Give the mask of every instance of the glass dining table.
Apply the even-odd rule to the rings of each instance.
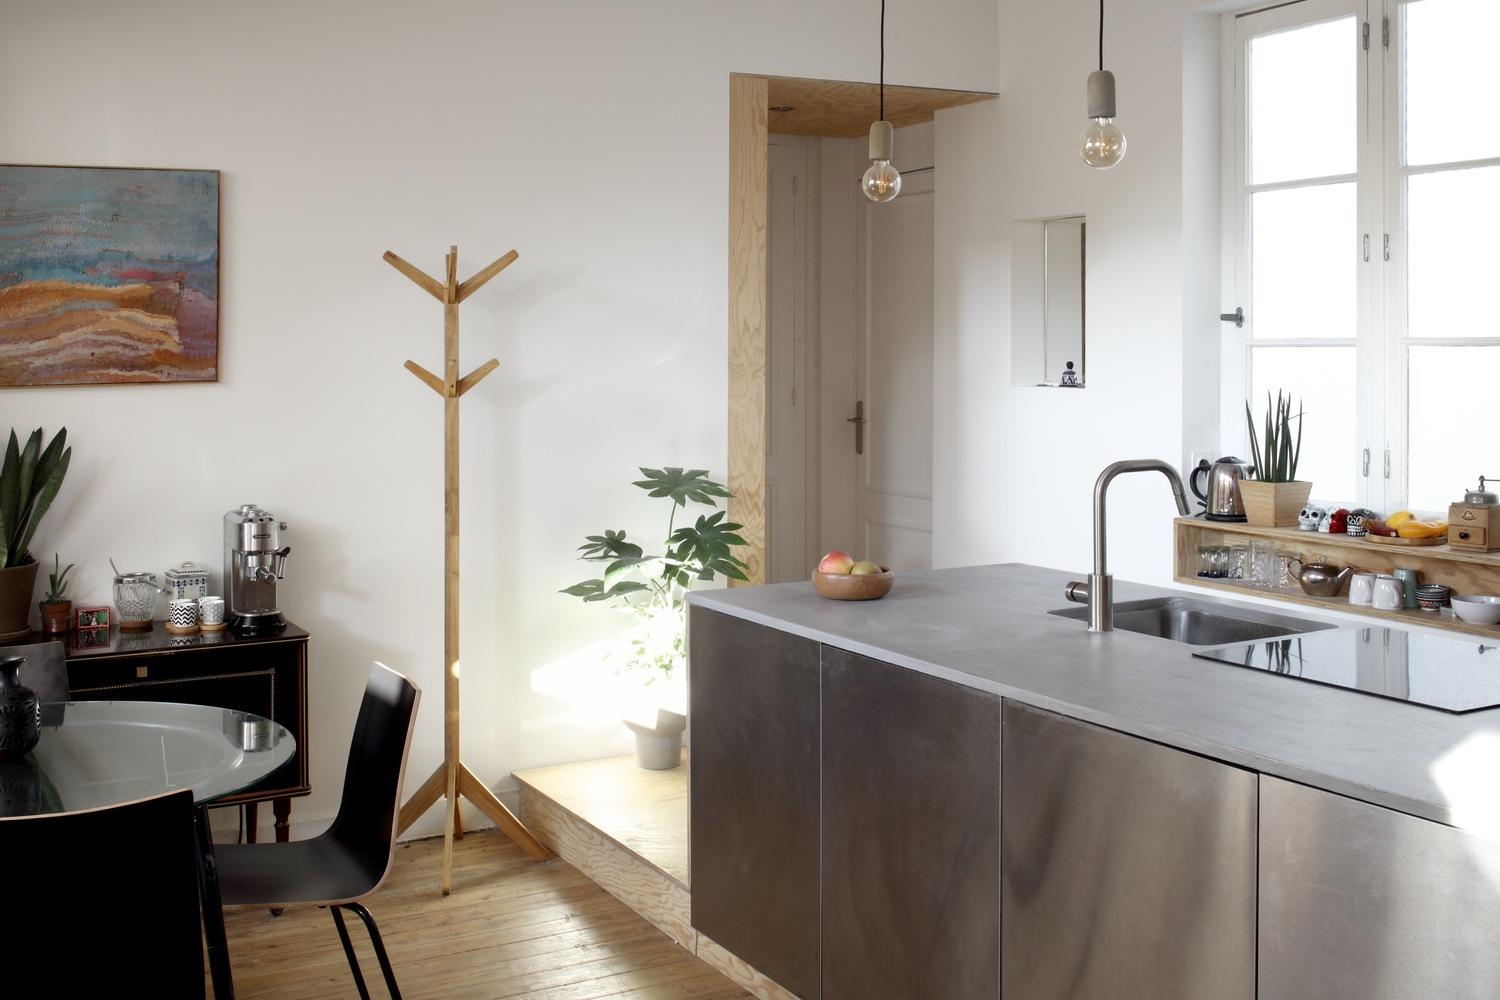
[[[201,705],[135,701],[92,701],[42,704],[40,740],[32,752],[19,761],[0,764],[0,818],[73,811],[125,803],[182,788],[191,789],[198,812],[199,872],[210,969],[217,998],[234,996],[207,809],[219,799],[254,785],[293,758],[297,741],[285,728],[263,716]]]

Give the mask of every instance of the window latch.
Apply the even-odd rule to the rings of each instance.
[[[1383,258],[1386,262],[1391,261],[1390,236],[1387,232],[1383,238]]]
[[[1371,453],[1370,448],[1366,447],[1362,453],[1362,476],[1367,479],[1370,471]]]
[[[1362,236],[1362,253],[1364,262],[1369,262],[1370,258],[1370,238],[1368,232]]]
[[[1243,328],[1244,324],[1244,312],[1242,307],[1237,306],[1234,312],[1230,313],[1221,313],[1218,319],[1222,322],[1231,322],[1238,328]]]
[[[1390,449],[1387,447],[1384,452],[1384,478],[1388,480],[1391,478],[1391,458]]]

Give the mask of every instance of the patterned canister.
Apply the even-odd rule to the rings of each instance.
[[[209,571],[205,566],[189,561],[185,561],[165,572],[165,583],[168,600],[177,599],[196,600],[209,594],[208,583]]]

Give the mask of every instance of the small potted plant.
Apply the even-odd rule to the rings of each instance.
[[[42,600],[39,604],[43,631],[50,634],[60,634],[66,632],[70,626],[72,611],[72,601],[66,597],[67,578],[73,567],[73,563],[65,568],[60,568],[60,557],[54,553],[54,570],[48,576],[48,587]]]
[[[38,428],[31,434],[22,449],[15,431],[11,431],[0,469],[0,642],[26,635],[39,564],[29,551],[29,545],[38,526],[60,489],[71,459],[71,448],[66,447],[66,429],[60,430],[46,447],[42,447],[43,430]]]
[[[721,484],[707,478],[707,471],[669,467],[660,469],[642,468],[643,479],[633,483],[653,498],[670,498],[671,510],[661,554],[647,554],[642,547],[628,540],[624,530],[588,536],[578,551],[582,560],[603,565],[603,574],[561,591],[589,603],[606,603],[636,618],[623,668],[640,677],[657,698],[655,716],[646,720],[623,720],[636,737],[637,763],[647,769],[666,769],[678,766],[686,716],[675,708],[685,708],[685,598],[694,581],[711,581],[716,575],[744,581],[746,564],[732,554],[732,546],[745,544],[739,524],[728,521],[724,509],[697,517],[693,524],[675,525],[676,514],[691,502],[713,508],[732,494]]]
[[[1307,504],[1312,488],[1312,482],[1297,479],[1302,433],[1302,412],[1299,406],[1294,415],[1292,398],[1279,392],[1274,404],[1267,393],[1268,404],[1261,436],[1247,401],[1246,406],[1247,423],[1249,428],[1254,479],[1241,479],[1239,488],[1249,525],[1265,527],[1289,527],[1297,524],[1300,510]]]

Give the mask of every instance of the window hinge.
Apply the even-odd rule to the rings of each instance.
[[[1364,51],[1368,52],[1370,47],[1370,42],[1371,28],[1370,23],[1367,21],[1362,24],[1362,47]]]
[[[1389,49],[1390,45],[1390,18],[1387,16],[1382,18],[1382,44],[1384,48]]]
[[[1368,233],[1363,234],[1362,243],[1363,253],[1362,251],[1363,261],[1368,262],[1370,259],[1370,238]]]
[[[1383,243],[1383,259],[1387,262],[1391,260],[1390,241],[1390,237],[1388,233],[1384,234]]]
[[[1371,451],[1367,446],[1362,453],[1362,476],[1368,478],[1369,474],[1371,457]]]
[[[1391,458],[1390,449],[1387,447],[1384,452],[1384,478],[1388,480],[1391,478]]]

